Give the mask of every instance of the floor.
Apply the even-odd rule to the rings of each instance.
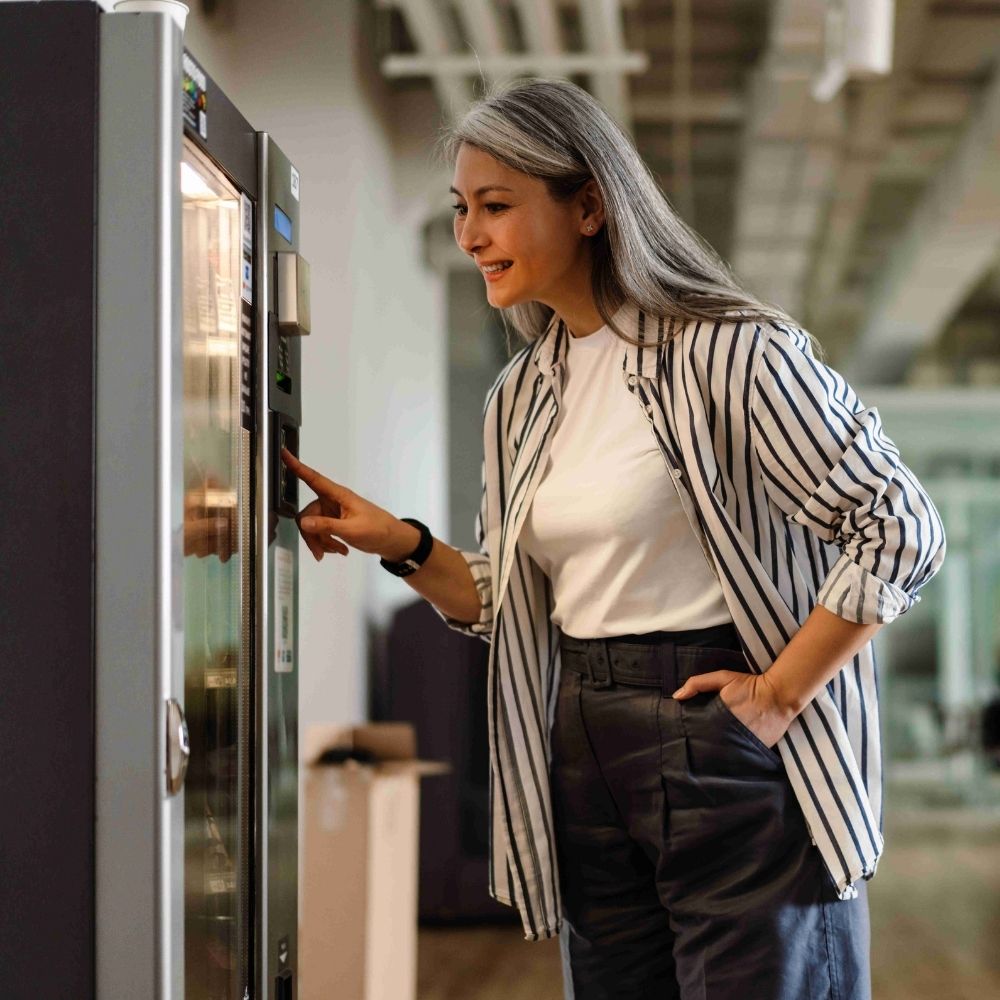
[[[886,825],[887,846],[876,875],[868,885],[872,924],[873,1000],[983,1000],[1000,996],[1000,816],[997,812],[911,809],[888,814]],[[558,941],[525,942],[518,924],[508,927],[420,928],[418,958],[418,1000],[563,1000]]]

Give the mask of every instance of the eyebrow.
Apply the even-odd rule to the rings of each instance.
[[[497,190],[498,191],[505,191],[513,193],[513,189],[505,186],[493,184],[480,187],[474,192],[474,196],[478,197],[489,191]],[[465,197],[459,191],[452,186],[449,188],[449,192],[461,197]]]

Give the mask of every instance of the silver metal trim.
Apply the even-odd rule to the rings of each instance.
[[[275,302],[276,243],[284,250],[284,239],[274,230],[271,221],[273,206],[284,204],[293,223],[292,251],[297,249],[298,202],[292,190],[297,181],[297,171],[267,133],[258,133],[259,207],[257,220],[258,284],[256,301],[259,337],[257,343],[258,404],[257,451],[260,488],[258,492],[257,656],[258,782],[257,812],[258,844],[256,991],[262,998],[273,996],[275,977],[287,970],[297,977],[298,728],[298,664],[288,661],[287,638],[297,648],[298,606],[297,596],[298,534],[294,519],[271,512],[275,504],[272,459],[273,437],[279,425],[298,425],[300,413],[298,392],[300,337],[279,337],[272,343],[269,319],[276,327]],[[275,366],[288,362],[293,373],[293,393],[284,392],[274,381]],[[287,583],[291,585],[290,619],[285,619],[285,604],[279,613],[277,600],[288,600]],[[277,661],[279,624],[284,628],[281,641],[281,662]]]
[[[271,512],[278,498],[272,496],[272,440],[279,423],[299,424],[298,386],[290,396],[275,385],[271,354],[279,365],[284,351],[294,373],[293,382],[299,380],[300,337],[279,337],[272,345],[268,319],[275,321],[275,244],[284,241],[271,227],[272,206],[284,204],[293,223],[292,251],[297,249],[298,203],[292,191],[298,172],[267,133],[258,133],[259,198],[258,229],[258,311],[260,336],[258,341],[260,476],[259,504],[260,560],[262,571],[258,576],[259,637],[257,675],[259,742],[258,811],[259,829],[266,842],[260,842],[257,907],[257,991],[262,998],[273,994],[275,976],[288,970],[297,977],[298,730],[298,656],[288,663],[287,632],[282,640],[282,661],[277,662],[279,624],[289,628],[293,648],[297,647],[298,604],[297,599],[298,531],[294,520]],[[291,583],[290,621],[275,619],[279,587]],[[278,556],[283,556],[279,575]],[[283,575],[290,570],[291,581]]]
[[[255,591],[256,765],[256,795],[254,840],[256,857],[256,922],[254,974],[257,996],[269,997],[269,986],[264,977],[269,926],[266,892],[269,881],[269,859],[265,840],[269,807],[268,756],[268,726],[269,623],[270,611],[268,598],[270,586],[269,555],[271,488],[269,463],[270,439],[268,338],[268,309],[270,289],[269,247],[269,222],[267,215],[268,133],[257,132],[258,197],[256,219],[255,301],[256,305],[256,347],[254,361],[257,381],[256,494]]]
[[[163,703],[183,696],[182,510],[181,217],[179,170],[181,135],[181,31],[168,15],[158,14],[103,14],[100,19],[96,357],[96,590],[95,743],[96,994],[101,997],[140,996],[158,1000],[183,1000],[183,794],[168,795],[162,779],[168,765]]]

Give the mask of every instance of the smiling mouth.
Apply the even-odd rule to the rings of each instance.
[[[512,261],[501,262],[501,265],[494,265],[482,266],[481,269],[485,275],[489,276],[502,273],[511,267],[513,263]]]

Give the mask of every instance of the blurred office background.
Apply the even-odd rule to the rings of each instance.
[[[281,142],[301,172],[312,213],[303,224],[302,252],[312,262],[314,329],[305,373],[302,459],[400,516],[415,515],[456,546],[472,549],[481,460],[481,409],[485,391],[512,348],[485,299],[482,278],[452,240],[448,171],[431,151],[442,120],[461,111],[486,81],[533,73],[568,77],[591,90],[631,133],[677,211],[716,248],[754,292],[781,305],[822,340],[829,363],[846,375],[867,405],[879,407],[887,431],[937,503],[948,531],[948,557],[919,604],[877,636],[887,768],[886,852],[870,891],[876,997],[954,999],[1000,996],[1000,688],[1000,0],[425,0],[192,0],[185,43],[254,122],[281,122]],[[301,721],[362,721],[387,707],[376,680],[393,623],[412,611],[413,591],[356,551],[346,559],[303,560]],[[516,922],[446,927],[439,920],[420,931],[421,1000],[561,997],[557,942],[525,943]],[[448,674],[427,675],[426,701],[448,701]],[[418,725],[421,755],[434,757],[441,745]],[[447,643],[479,644],[453,633]]]

